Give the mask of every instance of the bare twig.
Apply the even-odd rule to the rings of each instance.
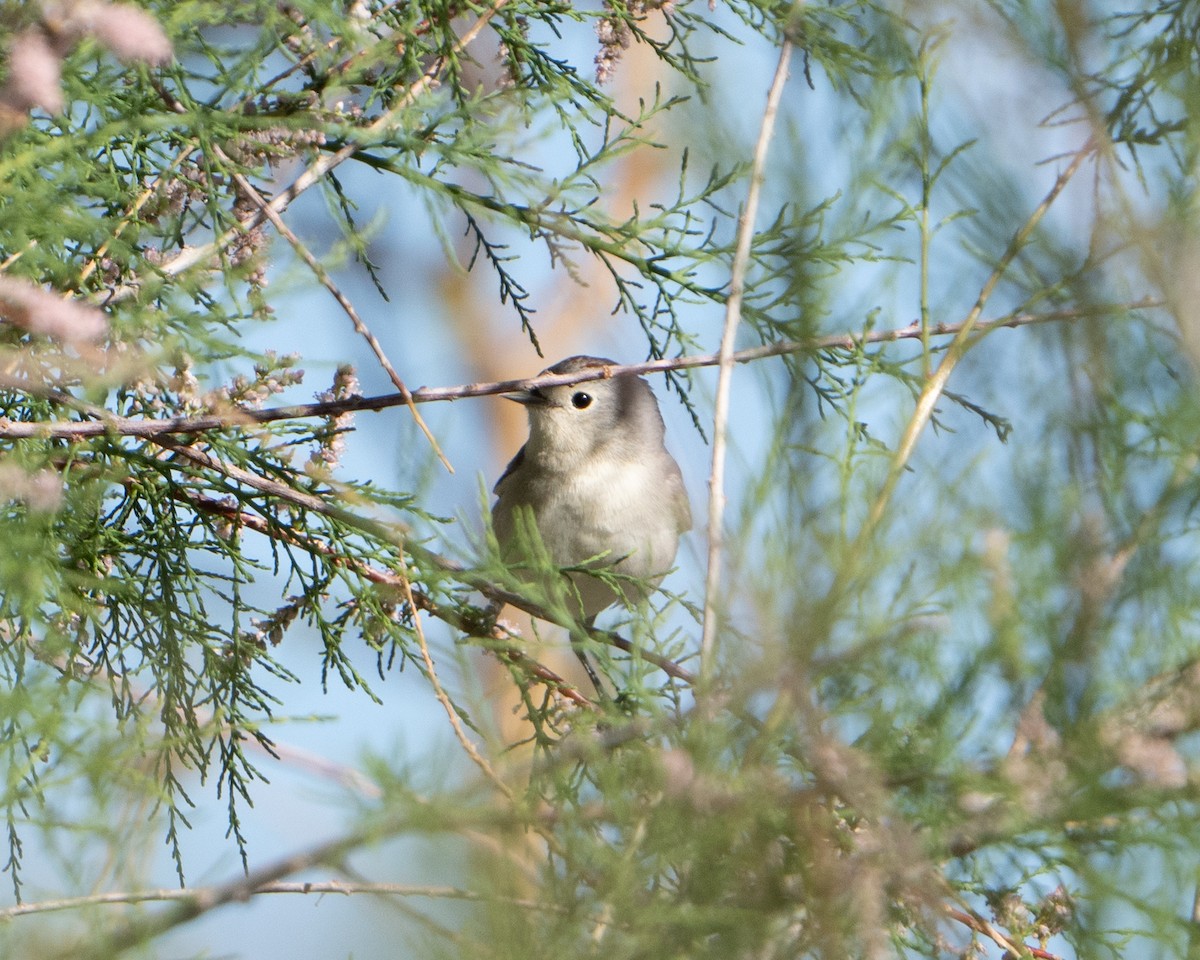
[[[607,631],[592,631],[592,636],[656,667],[671,677],[689,685],[696,685],[698,677],[670,659],[638,646],[615,632]]]
[[[176,434],[194,434],[288,420],[335,416],[349,412],[378,411],[404,405],[494,396],[539,386],[571,384],[626,374],[641,375],[718,365],[721,355],[713,353],[583,369],[574,373],[501,381],[492,381],[445,387],[421,387],[407,394],[390,394],[284,406],[260,410],[244,409],[186,417],[151,419],[123,417],[90,405],[85,407],[54,388],[25,378],[0,373],[0,388],[51,398],[80,409],[92,421],[10,421],[0,417],[0,439],[47,438],[81,439],[94,436],[126,436],[148,438]],[[923,331],[918,323],[899,328],[834,334],[804,340],[780,341],[734,352],[735,363],[747,363],[775,356],[826,350],[854,350],[866,345],[921,339]],[[1072,321],[1161,306],[1161,301],[1146,298],[1132,303],[1032,314],[1020,314],[972,324],[975,338],[998,329]],[[936,325],[928,329],[929,336],[955,336],[966,326],[965,322]]]
[[[289,528],[273,524],[261,517],[241,510],[234,504],[187,490],[175,490],[172,495],[199,510],[227,518],[235,527],[248,529],[323,557],[354,572],[370,582],[402,591],[414,611],[422,610],[463,633],[470,635],[479,632],[479,625],[471,622],[456,609],[446,607],[410,585],[404,592],[404,579],[392,572],[379,569],[357,559],[340,554],[328,544]],[[494,642],[491,651],[533,679],[553,689],[557,694],[579,706],[590,707],[592,703],[561,676],[519,649],[520,638],[495,625],[489,635]],[[618,637],[626,646],[609,639],[614,645],[651,662],[664,661],[656,664],[666,672],[685,670]],[[502,594],[504,601],[519,605],[520,598]],[[447,570],[454,566],[447,561],[440,564]],[[443,559],[426,555],[437,562]],[[481,593],[486,585],[480,584]],[[614,635],[601,635],[606,639]]]
[[[927,380],[889,466],[889,471],[883,486],[873,504],[858,539],[860,546],[870,538],[885,512],[900,478],[906,470],[917,441],[927,425],[953,371],[971,344],[971,333],[978,328],[978,321],[991,295],[1013,261],[1025,247],[1046,213],[1083,163],[1096,149],[1090,139],[1074,156],[1070,164],[1060,173],[1052,187],[1010,241],[1006,250],[989,275],[965,320],[961,323],[937,368]]]
[[[366,774],[352,766],[334,761],[318,753],[275,739],[271,741],[269,750],[255,739],[247,739],[248,745],[270,755],[274,759],[294,769],[331,782],[371,800],[379,800],[383,794],[382,788]]]
[[[278,881],[265,882],[252,891],[250,895],[277,894],[320,895],[329,894],[351,895],[365,894],[420,898],[493,902],[529,909],[550,910],[554,907],[541,901],[481,893],[457,887],[348,880],[304,881]],[[0,921],[26,916],[98,905],[136,904],[152,902],[188,901],[200,897],[211,897],[213,888],[161,888],[135,891],[117,891],[23,903],[0,909]]]
[[[2,261],[0,261],[0,272],[6,271],[12,264],[16,262],[27,252],[38,246],[38,240],[35,238],[28,241],[23,248],[9,255]]]
[[[1197,931],[1200,930],[1200,877],[1198,877],[1193,897],[1191,916],[1191,927],[1189,932],[1186,955],[1187,960],[1195,960],[1200,954],[1200,939],[1197,935]]]
[[[289,186],[272,198],[268,206],[274,213],[281,213],[300,195],[319,182],[335,168],[368,146],[394,123],[400,112],[406,109],[427,89],[434,83],[451,58],[462,52],[479,34],[491,19],[508,0],[493,0],[492,4],[457,41],[448,53],[435,58],[423,75],[411,84],[390,108],[364,129],[360,138],[346,144],[333,153],[321,156],[303,171]],[[160,272],[167,276],[176,276],[197,265],[204,263],[247,231],[256,228],[269,218],[262,209],[246,217],[208,244],[187,249],[160,267]],[[135,292],[130,288],[123,288],[114,295],[115,300],[125,298]]]
[[[785,39],[782,45],[774,78],[768,96],[755,149],[745,207],[739,220],[736,248],[731,270],[730,292],[726,302],[725,322],[718,355],[719,372],[714,408],[712,464],[709,482],[707,571],[706,575],[701,646],[701,676],[711,676],[715,651],[718,622],[717,596],[720,579],[725,501],[724,484],[727,425],[736,333],[740,320],[742,299],[752,246],[760,191],[765,175],[765,163],[783,90],[788,77],[792,43]]]
[[[104,240],[85,264],[81,270],[73,288],[69,287],[63,290],[64,297],[70,297],[73,291],[81,288],[91,274],[97,269],[110,247],[134,221],[135,217],[145,205],[164,186],[168,174],[175,170],[194,152],[198,149],[198,145],[190,145],[181,150],[172,160],[168,167],[160,174],[152,184],[144,189],[130,206],[115,227],[109,237]],[[179,106],[176,112],[182,112],[183,108]]]
[[[453,473],[453,469],[426,423],[413,403],[411,393],[395,369],[379,341],[361,318],[352,302],[333,281],[328,272],[295,233],[290,229],[257,189],[242,174],[234,172],[232,177],[240,189],[264,213],[280,234],[284,236],[349,317],[357,333],[365,339],[378,361],[400,393],[417,425],[448,472]],[[222,158],[228,163],[228,158],[221,152]]]
[[[378,839],[403,831],[406,825],[401,819],[385,827],[353,832],[276,861],[219,886],[191,890],[172,909],[134,919],[107,935],[93,930],[82,940],[63,949],[57,956],[74,960],[84,958],[109,958],[154,938],[203,914],[232,902],[244,901],[265,885],[310,868],[334,865],[348,853],[372,839]]]
[[[412,587],[405,577],[377,569],[356,559],[343,556],[324,543],[240,510],[234,505],[182,489],[174,494],[198,509],[228,517],[235,524],[322,555],[375,583],[394,587],[402,592],[414,610],[420,609],[467,634],[479,633],[480,624],[469,622],[454,610],[445,607]],[[169,443],[169,448],[193,460],[270,494],[283,486],[285,498],[308,509],[351,521],[357,519],[311,495],[297,492],[275,481],[265,480],[193,448]],[[420,551],[421,558],[444,570],[457,574],[486,597],[500,604],[509,604],[548,622],[559,623],[554,615],[516,594],[500,589],[465,570],[455,562],[428,551]],[[517,648],[521,638],[492,629],[488,634],[501,645],[498,650],[505,658],[547,684],[554,686],[579,705],[590,705],[591,701],[579,694],[573,695],[565,691],[570,685],[557,674],[534,661]],[[673,678],[689,684],[696,683],[695,675],[670,659],[638,646],[613,631],[593,631],[595,638],[655,666]],[[360,522],[360,526],[369,528],[376,533],[388,533],[385,527]],[[392,542],[404,549],[397,537],[391,537]],[[287,498],[286,490],[297,496]]]
[[[230,463],[188,444],[162,437],[155,437],[153,442],[200,466],[214,471],[261,492],[287,501],[312,512],[336,518],[344,518],[347,512],[342,507],[331,504],[321,497],[298,490],[288,484],[263,477]]]
[[[944,909],[947,916],[989,939],[1004,950],[1014,960],[1026,954],[1040,960],[1060,960],[1059,956],[1051,952],[1022,944],[1018,946],[1003,935],[996,928],[981,917],[946,905]]]
[[[597,705],[565,678],[514,646],[517,638],[513,634],[498,630],[493,633],[493,638],[505,645],[494,650],[497,656],[531,678],[550,688],[554,693],[578,707],[593,709]]]
[[[407,574],[407,566],[401,559],[401,572],[398,576],[403,594],[412,612],[412,622],[418,645],[433,692],[446,713],[456,738],[471,760],[491,783],[510,801],[514,799],[514,793],[480,752],[467,734],[453,702],[442,687],[426,638],[412,587]]]

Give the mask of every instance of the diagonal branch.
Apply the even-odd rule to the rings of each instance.
[[[489,762],[479,751],[465,730],[458,710],[442,685],[428,644],[415,598],[415,593],[407,573],[407,567],[401,555],[401,573],[397,576],[404,596],[412,613],[411,619],[418,646],[432,690],[447,715],[453,731],[464,751],[483,774],[509,801],[514,800],[515,795],[512,789],[499,775]]]
[[[1012,942],[986,920],[974,913],[961,910],[946,905],[943,909],[948,917],[964,925],[973,931],[986,937],[1006,952],[1004,956],[1016,958],[1026,954],[1038,960],[1062,960],[1059,956],[1043,949],[1032,947],[1019,941]]]
[[[396,387],[418,426],[427,439],[438,458],[450,473],[455,472],[423,418],[412,401],[411,394],[387,356],[381,344],[361,318],[353,304],[334,282],[324,267],[258,191],[242,174],[234,172],[231,176],[242,191],[261,211],[292,246],[297,253],[331,294],[350,319],[356,332],[365,339],[380,364]],[[222,158],[229,163],[229,158],[217,148]]]
[[[490,6],[458,40],[448,52],[434,59],[426,71],[404,91],[395,104],[364,129],[360,139],[346,144],[333,153],[321,156],[308,167],[286,188],[270,200],[269,207],[275,213],[282,213],[297,198],[341,164],[370,145],[373,140],[384,134],[395,121],[398,115],[435,83],[450,59],[463,51],[479,34],[495,14],[506,4],[508,0],[493,0]],[[185,250],[158,268],[163,276],[176,276],[199,264],[204,263],[247,231],[263,224],[269,217],[261,208],[240,221],[212,242]],[[136,293],[135,288],[127,287],[116,292],[110,300],[126,299]]]
[[[916,407],[893,457],[883,486],[872,506],[867,520],[859,534],[858,545],[863,545],[872,535],[887,508],[899,480],[905,471],[918,439],[927,425],[953,371],[973,342],[970,335],[978,328],[978,321],[992,294],[1011,264],[1028,243],[1044,216],[1083,163],[1097,149],[1090,139],[1074,156],[1071,162],[1059,175],[1049,191],[1011,240],[1007,248],[983,285],[975,303],[955,334],[941,362],[928,380],[918,399]]]
[[[94,930],[86,937],[53,955],[60,958],[107,960],[215,909],[234,902],[244,901],[265,885],[311,868],[334,865],[355,849],[372,840],[398,834],[409,826],[402,820],[394,817],[394,821],[380,827],[358,830],[283,858],[222,885],[195,890],[169,910],[137,917],[109,934]]]
[[[405,580],[397,574],[374,567],[356,558],[340,554],[329,545],[310,536],[269,522],[261,517],[241,510],[234,504],[178,488],[171,494],[195,509],[227,518],[237,527],[244,528],[324,557],[332,563],[347,568],[372,583],[401,591],[414,611],[422,610],[467,635],[478,634],[484,624],[476,623],[457,609],[444,606],[408,583],[405,590]],[[538,682],[548,687],[577,706],[588,707],[592,705],[590,700],[575,689],[568,681],[521,650],[517,640],[497,624],[490,632],[490,638],[495,644],[488,649]],[[652,656],[623,641],[628,646],[614,645],[648,659]]]
[[[179,491],[176,495],[199,509],[224,515],[238,523],[270,537],[295,544],[348,567],[375,583],[389,585],[410,595],[414,610],[421,609],[463,632],[474,636],[485,630],[498,645],[497,651],[505,659],[549,685],[566,688],[567,682],[523,653],[511,635],[497,625],[478,622],[436,602],[394,574],[376,570],[356,559],[341,556],[326,544],[266,522],[233,506],[195,493]],[[199,464],[270,495],[276,495],[306,509],[347,522],[366,532],[381,536],[402,550],[406,549],[401,539],[408,531],[398,524],[387,525],[358,517],[311,494],[296,491],[284,484],[260,477],[192,447],[166,440],[154,441]],[[539,619],[565,626],[555,615],[515,593],[501,589],[451,560],[409,543],[407,552],[430,564],[453,574],[494,602],[512,605]],[[593,631],[593,637],[651,664],[673,678],[690,685],[696,682],[695,675],[671,659],[639,646],[611,631]],[[573,695],[564,694],[579,705],[590,705],[590,701],[577,692]]]

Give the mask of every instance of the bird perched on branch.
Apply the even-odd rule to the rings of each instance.
[[[597,615],[616,601],[635,604],[644,600],[673,564],[681,534],[691,528],[691,511],[680,469],[664,445],[664,423],[653,392],[644,378],[624,374],[570,385],[535,387],[505,396],[527,407],[530,435],[496,484],[493,525],[503,558],[512,563],[534,563],[541,547],[553,566],[582,568],[568,574],[567,607],[590,627]],[[575,355],[550,367],[542,375],[572,374],[587,369],[617,366],[609,359]],[[586,570],[603,569],[615,576],[600,578]]]

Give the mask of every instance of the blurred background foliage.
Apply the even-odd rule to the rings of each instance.
[[[1194,3],[930,2],[344,2],[32,0],[0,3],[0,720],[8,888],[0,933],[4,956],[392,956],[401,951],[480,957],[1196,956],[1198,487],[1196,146],[1200,8]],[[784,44],[791,52],[749,257],[738,345],[793,344],[736,370],[717,645],[710,663],[699,664],[706,533],[701,522],[650,610],[610,612],[591,646],[609,695],[578,677],[559,629],[493,607],[512,581],[487,550],[485,491],[525,436],[519,414],[488,398],[397,406],[409,389],[526,377],[572,352],[664,360],[716,350],[767,88]],[[679,367],[653,378],[699,519],[707,496],[715,375]]]

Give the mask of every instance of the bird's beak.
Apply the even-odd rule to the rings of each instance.
[[[546,403],[546,397],[536,389],[530,390],[524,390],[507,393],[500,395],[507,399],[525,405],[540,405]]]

